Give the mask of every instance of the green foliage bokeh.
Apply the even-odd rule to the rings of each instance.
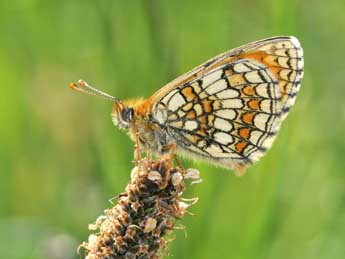
[[[176,240],[170,244],[170,258],[293,259],[332,259],[343,258],[345,251],[345,140],[345,117],[344,56],[345,36],[344,0],[319,1],[277,0],[252,1],[232,0],[167,1],[65,0],[55,1],[33,0],[0,1],[0,258],[79,258],[76,252],[77,245],[88,238],[87,225],[95,220],[109,204],[107,200],[124,190],[132,165],[133,144],[127,136],[113,126],[110,119],[111,103],[81,95],[68,89],[69,82],[82,78],[95,86],[120,98],[148,97],[166,83],[216,54],[252,41],[279,35],[295,35],[300,39],[305,53],[305,74],[300,93],[272,148],[260,162],[251,167],[245,177],[237,178],[227,170],[188,161],[183,163],[201,170],[203,183],[189,188],[186,197],[199,197],[199,201],[191,210],[197,216],[186,216],[182,222],[187,228],[187,239],[182,231],[176,231]]]

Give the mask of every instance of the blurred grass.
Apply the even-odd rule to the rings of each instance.
[[[81,77],[98,87],[120,98],[149,96],[169,81],[216,54],[248,42],[276,35],[296,35],[305,49],[305,77],[295,106],[283,126],[276,142],[265,158],[251,168],[245,178],[236,178],[229,172],[209,165],[187,162],[201,170],[205,182],[189,190],[190,197],[198,196],[201,200],[192,210],[198,216],[185,218],[183,222],[187,227],[188,239],[181,230],[171,245],[171,258],[305,258],[343,258],[345,251],[345,172],[344,168],[345,146],[345,89],[343,85],[345,32],[344,1],[275,1],[271,0],[257,1],[110,1],[72,0],[68,1],[17,0],[0,2],[0,209],[0,253],[2,258],[78,258],[74,250],[88,235],[87,227],[109,204],[107,200],[122,191],[129,178],[133,144],[124,134],[113,127],[109,116],[111,104],[76,94],[68,90],[68,83]]]

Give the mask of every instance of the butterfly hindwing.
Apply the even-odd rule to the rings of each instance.
[[[203,64],[165,86],[151,98],[153,102],[153,114],[157,114],[157,110],[164,110],[166,114],[164,126],[175,140],[180,150],[190,154],[195,157],[203,157],[213,162],[230,168],[237,169],[247,165],[262,157],[271,145],[281,124],[295,100],[303,73],[303,53],[297,39],[293,37],[278,37],[249,44],[220,55]]]

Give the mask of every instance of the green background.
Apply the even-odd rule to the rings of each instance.
[[[176,231],[176,240],[170,244],[170,258],[293,259],[324,258],[331,259],[344,258],[345,252],[345,110],[344,63],[345,33],[345,2],[341,0],[318,1],[236,0],[162,1],[68,0],[53,1],[33,0],[2,1],[0,8],[0,258],[43,258],[60,259],[79,258],[75,249],[90,233],[86,227],[111,204],[107,200],[123,191],[128,180],[131,167],[133,144],[125,134],[114,127],[110,119],[111,103],[79,94],[68,89],[69,82],[81,78],[119,98],[148,97],[166,83],[216,54],[252,41],[278,35],[295,35],[300,39],[305,53],[305,74],[300,93],[272,148],[260,162],[251,167],[245,177],[237,178],[230,172],[210,165],[183,161],[188,166],[199,168],[204,182],[188,189],[185,197],[199,197],[199,201],[191,210],[197,216],[186,216],[182,223],[187,227],[187,239],[182,231]]]

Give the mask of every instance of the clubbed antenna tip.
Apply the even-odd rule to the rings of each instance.
[[[79,80],[78,80],[77,84],[75,83],[70,83],[69,86],[72,89],[86,94],[100,97],[104,99],[110,100],[116,102],[118,99],[110,95],[91,86],[85,81],[81,79]]]

